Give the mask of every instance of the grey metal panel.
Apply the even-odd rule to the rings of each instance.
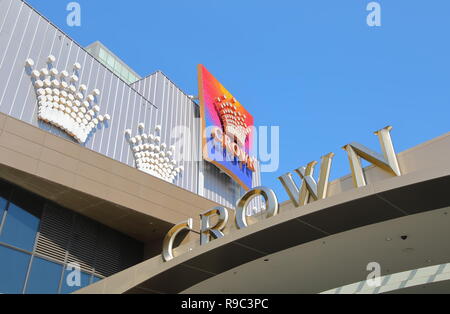
[[[147,114],[144,115],[147,128],[151,133],[158,124],[162,126],[161,136],[162,142],[166,143],[168,146],[175,145],[178,153],[181,154],[179,164],[184,166],[184,170],[180,176],[176,179],[175,184],[192,192],[198,193],[198,154],[192,153],[198,151],[199,143],[193,139],[198,138],[198,134],[193,134],[197,129],[195,125],[197,121],[196,112],[194,108],[196,105],[176,86],[161,72],[157,72],[131,85],[159,108],[157,115],[149,117]],[[176,135],[180,128],[186,128],[187,132],[180,138]]]
[[[200,154],[200,114],[198,106],[189,97],[161,72],[157,72],[131,85],[127,84],[109,70],[75,42],[21,0],[0,0],[0,75],[0,111],[46,130],[51,133],[72,141],[74,140],[60,129],[37,120],[37,100],[31,78],[24,65],[26,58],[32,58],[35,62],[35,70],[46,66],[47,57],[51,54],[56,57],[55,67],[60,71],[66,70],[71,74],[74,62],[79,62],[82,66],[79,76],[80,82],[87,85],[89,93],[97,87],[101,92],[99,100],[102,114],[110,114],[112,118],[110,122],[97,128],[83,145],[87,148],[134,167],[134,159],[124,135],[125,129],[132,129],[136,134],[138,124],[142,122],[146,124],[146,131],[153,133],[156,125],[162,125],[161,139],[169,146],[176,144],[183,154],[182,164],[185,169],[181,176],[176,180],[174,184],[198,194],[198,181],[200,163],[204,163]],[[205,197],[229,207],[234,207],[238,196],[239,186],[214,166],[210,165],[205,168],[204,178],[205,184],[204,191]],[[174,133],[184,127],[187,132]]]
[[[25,55],[39,55],[42,49],[42,45],[35,45],[30,43],[35,42],[44,42],[44,39],[49,28],[48,24],[43,19],[36,15],[33,15],[32,18],[37,20],[37,25],[33,31],[28,33],[33,35],[32,40],[27,40],[30,44],[30,48]],[[21,75],[20,81],[17,85],[15,96],[15,98],[12,103],[25,103],[29,101],[29,99],[34,99],[35,97],[34,89],[30,83],[29,76],[23,71]],[[35,114],[35,110],[25,110],[25,106],[22,106],[21,112],[18,114],[20,118],[26,121],[30,121],[37,122],[37,118]],[[27,91],[25,92],[19,92],[21,91]]]
[[[20,70],[14,66],[17,56],[21,54],[21,39],[31,14],[22,8],[25,7],[19,3],[15,3],[11,8],[11,14],[18,14],[16,19],[7,15],[6,20],[5,28],[3,31],[7,32],[6,36],[1,36],[7,41],[0,44],[7,49],[14,51],[14,54],[9,54],[5,52],[2,56],[0,63],[0,76],[2,79],[2,83],[4,91],[0,93],[0,103],[3,108],[5,102],[9,104],[13,102],[15,88],[13,84],[17,83],[17,78],[24,71],[23,66]],[[16,107],[15,114],[20,111]],[[12,109],[8,111],[4,113],[11,113]]]
[[[29,74],[26,70],[24,63],[27,58],[32,58],[35,62],[34,68],[38,70],[45,66],[48,55],[53,54],[56,58],[55,67],[61,71],[65,69],[71,73],[73,64],[78,61],[82,66],[79,76],[81,82],[88,86],[89,92],[96,88],[100,89],[102,93],[99,99],[102,114],[109,113],[113,120],[107,125],[100,128],[88,138],[85,147],[132,166],[134,162],[130,155],[130,148],[124,137],[124,129],[129,128],[135,128],[141,120],[143,114],[148,120],[157,115],[157,109],[146,99],[108,70],[78,45],[21,0],[2,0],[0,4],[2,9],[0,23],[0,78],[3,82],[0,86],[0,111],[39,127],[59,136],[73,141],[73,139],[59,129],[39,121],[36,116],[37,108],[36,94]]]
[[[96,68],[96,81],[94,86],[98,87],[102,93],[101,97],[108,104],[110,102],[106,99],[108,99],[108,95],[110,90],[105,90],[105,87],[108,81],[107,76],[107,72],[108,72],[104,67],[97,63],[94,63],[94,67]],[[101,144],[103,135],[102,128],[96,128],[95,130],[95,134],[96,135],[91,138],[90,143],[91,147],[96,147],[99,151],[102,146]],[[108,112],[108,108],[102,108],[103,112]]]
[[[1,33],[3,22],[1,22],[5,20],[10,8],[12,4],[12,0],[1,0],[0,3],[0,33]]]
[[[217,167],[210,163],[204,161],[204,187],[205,197],[214,200],[219,203],[225,206],[235,208],[236,196],[231,192],[236,189],[236,183],[233,182],[232,179],[218,169]]]
[[[11,2],[6,15],[1,17],[5,20],[0,21],[1,25],[0,36],[1,43],[1,47],[8,47],[13,37],[13,31],[18,23],[18,19],[13,17],[19,16],[23,6],[22,4],[14,0],[10,0]],[[0,52],[0,69],[2,66],[5,58],[6,50]]]

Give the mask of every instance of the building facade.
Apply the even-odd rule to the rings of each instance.
[[[25,2],[20,0],[0,1],[0,76],[3,83],[0,87],[0,111],[8,119],[16,119],[80,147],[84,151],[94,152],[134,169],[138,168],[145,157],[153,169],[145,169],[146,174],[218,204],[233,208],[237,200],[244,191],[239,185],[213,165],[203,161],[201,154],[200,119],[199,105],[159,70],[143,79],[98,41],[84,49]],[[0,275],[0,293],[68,293],[76,288],[65,287],[65,275],[73,262],[81,266],[82,282],[78,289],[111,275],[143,260],[157,250],[145,248],[149,244],[104,225],[102,220],[88,218],[45,197],[44,193],[28,190],[2,176],[0,242],[2,268],[5,272]],[[10,148],[20,141],[15,135],[3,141],[5,147]],[[152,151],[143,148],[143,133]],[[254,176],[255,185],[261,184],[258,170]],[[135,157],[137,152],[152,154]],[[261,202],[255,201],[253,207],[261,206]],[[141,141],[135,144],[137,135]],[[77,158],[69,154],[66,158]]]
[[[0,281],[0,292],[10,294],[33,293],[66,294],[88,285],[134,265],[143,260],[144,248],[143,243],[137,241],[101,224],[18,187],[7,182],[1,181],[0,214],[2,221],[0,228],[0,258],[1,262]],[[73,272],[72,263],[80,264],[81,274],[80,286],[69,286],[66,279],[69,273]]]
[[[395,175],[374,164],[363,169],[366,185],[355,188],[354,175],[348,175],[328,183],[328,192],[325,198],[311,201],[304,205],[289,201],[279,204],[279,210],[270,212],[276,200],[270,201],[263,219],[256,220],[247,218],[247,227],[230,216],[221,232],[225,235],[202,245],[195,231],[182,224],[178,225],[190,231],[190,241],[174,245],[173,258],[157,256],[78,291],[77,293],[99,293],[200,294],[253,294],[257,296],[269,294],[322,294],[439,293],[448,293],[450,289],[450,252],[447,241],[450,235],[450,198],[447,192],[450,182],[450,132],[395,155],[401,174]],[[236,207],[236,213],[240,215],[241,211]]]
[[[323,157],[318,183],[308,174],[316,164],[297,171],[302,183],[299,187],[286,174],[281,181],[291,200],[280,204],[269,188],[262,188],[258,163],[251,179],[254,188],[247,192],[221,168],[204,160],[202,149],[202,108],[194,96],[187,95],[160,70],[142,78],[98,41],[85,49],[22,0],[1,0],[0,5],[0,177],[0,293],[286,293],[381,293],[385,292],[450,291],[450,252],[448,248],[450,199],[447,192],[450,181],[450,133],[396,155],[390,136],[391,127],[378,131],[383,155],[357,143],[346,145],[352,174],[328,183],[332,154]],[[220,118],[228,119],[229,111],[237,114],[228,121],[235,128],[244,116],[234,97],[214,95]],[[375,288],[367,285],[367,267],[374,263],[382,264],[381,283]],[[181,225],[188,231],[173,242],[172,258],[164,258],[165,238]],[[199,215],[226,213],[219,217],[215,237],[210,235]],[[256,191],[264,196],[267,204],[259,197],[243,202],[248,194]],[[363,169],[360,158],[374,164]]]

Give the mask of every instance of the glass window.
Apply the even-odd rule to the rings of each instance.
[[[121,71],[122,75],[126,78],[127,81],[128,79],[129,73],[128,69],[124,66],[122,66],[122,70]]]
[[[102,280],[104,278],[96,277],[98,276],[93,276],[93,283],[95,283]]]
[[[39,225],[43,204],[42,200],[39,198],[22,190],[16,190],[14,193],[6,213],[6,218],[2,231],[1,229],[0,241],[30,252],[33,250],[35,240]]]
[[[3,220],[3,216],[6,208],[7,203],[7,199],[3,198],[5,197],[0,196],[0,226],[1,228],[1,224]]]
[[[5,212],[7,204],[7,200],[8,200],[11,194],[11,186],[5,182],[1,181],[0,182],[0,232],[1,234],[1,230],[4,212]]]
[[[124,73],[122,73],[123,80],[128,83],[129,81],[129,72],[127,71]],[[124,67],[123,69],[125,69]]]
[[[34,257],[31,268],[31,272],[28,280],[26,292],[28,294],[57,294],[58,292],[62,271],[62,265],[42,259],[42,258]]]
[[[27,271],[30,258],[30,255],[15,250],[0,246],[0,294],[20,294],[22,293]]]
[[[107,61],[108,66],[112,69],[116,68],[115,67],[115,60],[112,56],[108,54]]]
[[[62,279],[62,284],[61,293],[64,294],[69,294],[78,290],[82,288],[90,285],[91,277],[91,275],[84,272],[80,272],[80,285],[70,286],[74,283],[70,281],[75,281],[77,275],[75,274],[73,269],[67,268],[66,268],[64,272],[64,276]]]
[[[119,76],[122,76],[122,69],[123,69],[122,65],[118,62],[116,62],[115,67],[114,69]]]
[[[103,61],[107,62],[107,55],[104,49],[100,48],[99,49],[99,56]]]

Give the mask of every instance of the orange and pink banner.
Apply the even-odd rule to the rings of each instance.
[[[199,94],[201,110],[203,154],[204,159],[214,164],[240,184],[243,188],[247,190],[253,187],[253,175],[256,165],[256,159],[251,155],[253,143],[253,137],[254,121],[252,116],[233,96],[203,65],[198,65],[199,79]]]

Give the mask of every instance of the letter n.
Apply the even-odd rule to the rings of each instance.
[[[356,143],[348,144],[342,148],[347,151],[355,187],[361,187],[366,186],[366,182],[363,169],[361,163],[361,158],[366,160],[395,176],[401,176],[401,172],[395,152],[390,134],[393,127],[389,126],[375,133],[379,138],[383,152],[383,156],[360,144]]]

